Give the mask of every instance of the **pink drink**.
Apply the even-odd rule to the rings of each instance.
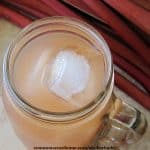
[[[22,45],[21,49],[14,60],[13,70],[10,78],[13,80],[13,85],[18,95],[24,99],[26,103],[41,110],[51,112],[63,113],[75,111],[79,111],[81,109],[85,109],[92,102],[96,104],[96,100],[94,101],[101,92],[105,91],[107,81],[106,77],[108,73],[106,62],[103,52],[103,45],[98,49],[88,40],[80,36],[80,30],[77,35],[70,32],[58,31],[53,32],[48,32],[35,37],[23,46]],[[112,93],[113,81],[107,92],[107,95],[100,105],[95,105],[95,109],[77,119],[70,119],[70,121],[48,121],[39,119],[21,109],[13,102],[12,97],[9,93],[4,83],[3,92],[4,104],[17,134],[28,149],[33,149],[34,146],[87,146],[93,141],[97,133],[102,127],[104,116],[110,112],[112,107],[112,99],[110,98]],[[60,69],[64,69],[62,74]],[[28,40],[27,36],[25,40]]]
[[[59,112],[72,111],[82,107],[86,105],[96,97],[104,88],[103,84],[105,80],[105,69],[104,58],[102,54],[98,51],[94,50],[92,46],[87,42],[78,36],[67,33],[53,33],[41,36],[35,39],[25,46],[22,50],[18,56],[14,65],[14,81],[16,88],[21,95],[32,105],[41,109],[54,112]],[[86,60],[88,64],[89,68],[89,75],[88,80],[84,89],[80,91],[75,94],[73,94],[70,100],[66,101],[61,97],[57,94],[53,93],[48,87],[50,83],[48,83],[50,79],[46,79],[46,76],[51,76],[51,69],[56,70],[56,68],[52,67],[55,60],[58,55],[65,53],[72,55],[76,54],[75,59],[79,56],[83,56]],[[81,75],[77,71],[79,70],[75,68],[75,73],[72,78]],[[75,101],[77,104],[73,105],[71,101]],[[84,65],[81,69],[85,70]],[[70,82],[68,80],[66,78],[66,82]],[[70,70],[72,66],[69,68]],[[65,62],[68,63],[70,62]],[[81,64],[82,66],[82,61]]]

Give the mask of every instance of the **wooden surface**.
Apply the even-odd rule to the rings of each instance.
[[[17,138],[12,128],[6,115],[5,110],[3,106],[1,95],[1,91],[2,77],[1,79],[2,73],[2,61],[4,53],[9,43],[20,30],[19,28],[6,21],[2,19],[0,19],[0,150],[26,150],[26,148],[22,145],[21,141]],[[150,113],[141,106],[138,104],[125,94],[115,87],[115,91],[116,95],[126,101],[133,106],[134,106],[144,113],[148,121],[148,128],[145,134],[142,139],[138,142],[134,144],[129,147],[129,150],[149,150],[150,148]]]

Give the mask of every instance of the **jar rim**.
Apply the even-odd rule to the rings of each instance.
[[[17,36],[10,44],[8,48],[4,57],[3,64],[3,83],[6,87],[9,93],[16,105],[29,114],[39,119],[50,121],[68,121],[80,118],[84,116],[97,108],[102,102],[105,98],[110,87],[113,81],[113,69],[112,60],[109,48],[107,44],[103,38],[100,33],[99,33],[90,25],[84,22],[74,18],[66,17],[54,16],[56,17],[50,17],[42,19],[35,21],[23,29]],[[77,110],[68,112],[53,112],[42,110],[29,104],[26,100],[21,97],[13,87],[12,83],[11,85],[9,74],[10,76],[9,70],[9,66],[10,52],[13,51],[14,46],[27,34],[33,30],[34,28],[38,28],[41,25],[49,24],[52,23],[50,22],[55,23],[61,22],[62,23],[66,23],[70,25],[75,25],[80,28],[84,29],[90,36],[92,36],[98,40],[102,44],[105,56],[107,61],[108,73],[108,79],[106,82],[106,86],[104,87],[104,91],[100,92],[96,98],[92,100],[89,104]]]

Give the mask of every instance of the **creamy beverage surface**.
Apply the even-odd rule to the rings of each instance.
[[[29,103],[35,107],[48,111],[55,112],[60,112],[73,111],[81,108],[87,105],[97,97],[100,92],[104,90],[105,76],[106,76],[105,63],[104,57],[100,50],[96,50],[88,41],[82,38],[77,35],[67,32],[62,32],[53,32],[48,34],[44,34],[40,36],[35,38],[24,46],[18,55],[14,64],[14,68],[13,75],[14,85],[19,95]]]

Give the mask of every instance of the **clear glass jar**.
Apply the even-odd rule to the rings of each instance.
[[[33,23],[25,28],[21,32],[14,40],[9,46],[4,59],[3,66],[3,102],[14,129],[17,135],[28,149],[32,149],[35,147],[62,146],[72,146],[76,147],[89,146],[111,146],[118,147],[124,144],[128,144],[133,143],[143,134],[146,128],[146,121],[143,115],[139,111],[132,107],[115,97],[113,93],[114,79],[114,74],[111,56],[109,48],[103,38],[94,28],[87,24],[81,21],[75,19],[63,17],[52,17],[33,22]],[[41,109],[35,107],[30,104],[22,97],[19,94],[15,89],[12,77],[13,67],[14,63],[17,58],[17,54],[21,51],[24,44],[31,41],[33,38],[41,36],[43,33],[51,32],[62,31],[71,32],[80,36],[86,39],[96,47],[96,49],[102,48],[101,49],[105,58],[106,72],[105,83],[104,90],[100,92],[98,96],[94,99],[87,105],[80,109],[70,112],[57,112],[45,111]]]

